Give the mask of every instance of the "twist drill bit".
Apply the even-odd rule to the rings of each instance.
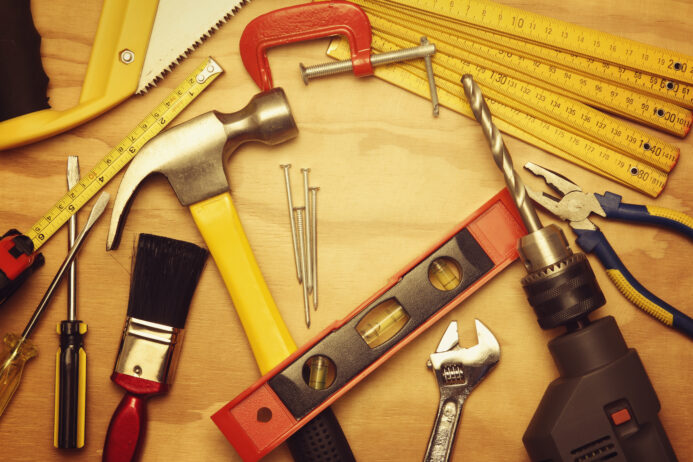
[[[461,79],[468,102],[475,117],[479,123],[490,145],[495,162],[504,175],[506,183],[520,213],[522,219],[529,233],[539,230],[543,227],[529,199],[523,182],[513,167],[513,163],[505,145],[501,133],[493,123],[491,113],[479,87],[471,75],[466,74]]]

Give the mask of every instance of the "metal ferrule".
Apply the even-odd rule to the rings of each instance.
[[[551,224],[520,238],[518,245],[518,250],[521,260],[525,266],[526,270],[531,273],[552,265],[572,255],[573,253],[562,230],[554,224]]]
[[[114,372],[161,383],[172,383],[183,337],[183,330],[164,325],[129,317],[126,321]]]

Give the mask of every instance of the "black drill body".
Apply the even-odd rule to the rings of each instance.
[[[605,299],[586,257],[581,253],[570,255],[549,266],[530,272],[522,281],[528,300],[535,310],[540,326],[546,330],[565,325],[567,332],[549,342],[549,348],[561,376],[549,385],[523,437],[523,441],[532,462],[594,462],[598,461],[621,462],[669,462],[677,460],[670,443],[658,417],[660,403],[636,350],[628,348],[613,317],[608,316],[591,323],[589,313],[604,305]]]

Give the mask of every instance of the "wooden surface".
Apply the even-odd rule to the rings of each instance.
[[[389,277],[434,243],[505,185],[477,124],[444,108],[438,120],[431,117],[429,102],[374,78],[334,77],[303,86],[297,64],[324,62],[327,39],[272,49],[269,55],[275,83],[286,90],[301,133],[296,140],[274,148],[246,144],[226,163],[232,194],[255,255],[289,329],[299,345],[344,316],[383,285]],[[333,405],[358,461],[410,461],[422,459],[436,411],[438,392],[434,378],[425,365],[450,320],[459,321],[463,344],[474,343],[473,318],[480,318],[498,337],[503,353],[498,367],[473,394],[465,406],[453,461],[528,461],[520,439],[545,389],[558,374],[545,344],[560,333],[541,331],[518,283],[526,272],[516,262]],[[127,307],[132,247],[137,233],[148,232],[204,244],[190,217],[162,176],[148,179],[135,200],[118,251],[104,251],[109,218],[100,220],[79,257],[78,314],[89,326],[86,342],[89,363],[88,376],[87,445],[81,452],[59,452],[52,447],[56,323],[65,317],[66,290],[63,284],[32,337],[41,354],[27,365],[22,385],[0,421],[0,459],[10,461],[63,460],[99,460],[109,419],[123,393],[110,379]],[[212,109],[228,112],[238,110],[258,91],[240,62],[237,43],[244,26],[256,16],[286,4],[278,0],[253,1],[146,95],[134,97],[97,119],[47,141],[0,153],[0,224],[26,230],[64,193],[66,157],[79,154],[83,172],[90,168],[200,62],[210,54],[225,68],[225,74],[181,115],[177,123]],[[143,461],[218,461],[241,460],[208,417],[260,376],[217,269],[210,260],[194,297],[175,383],[167,396],[150,401],[148,431]],[[662,403],[660,418],[681,461],[693,460],[691,393],[693,355],[690,340],[660,325],[625,300],[610,282],[596,259],[590,258],[608,302],[595,316],[614,315],[630,347],[637,348]],[[686,0],[532,0],[503,0],[508,4],[693,55],[690,31],[693,3]],[[658,228],[615,223],[595,219],[627,265],[646,287],[691,315],[693,247],[688,239]],[[54,108],[66,108],[77,101],[101,2],[33,1],[34,19],[43,39],[44,66],[51,79],[49,94]],[[300,203],[300,167],[311,167],[311,183],[318,185],[320,306],[309,331],[304,326],[301,288],[296,282],[280,163],[291,163],[296,202]],[[681,147],[682,155],[661,198],[654,201],[511,138],[506,140],[516,166],[530,161],[561,171],[589,191],[619,193],[629,202],[654,204],[693,213],[691,142],[661,135]],[[42,248],[48,262],[0,312],[0,332],[20,332],[66,254],[66,226]],[[265,460],[291,461],[284,445]],[[115,196],[121,175],[105,187]],[[542,182],[524,175],[528,183],[540,189]],[[564,226],[571,244],[575,236]],[[82,224],[88,212],[79,213]]]

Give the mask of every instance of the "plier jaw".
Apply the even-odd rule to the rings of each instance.
[[[573,229],[592,230],[599,229],[588,218],[591,213],[595,213],[606,218],[605,212],[594,194],[586,193],[576,184],[567,178],[555,172],[530,162],[525,164],[524,168],[537,176],[542,177],[549,186],[562,196],[557,198],[549,194],[535,191],[526,186],[527,193],[533,201],[554,215],[568,222]]]

